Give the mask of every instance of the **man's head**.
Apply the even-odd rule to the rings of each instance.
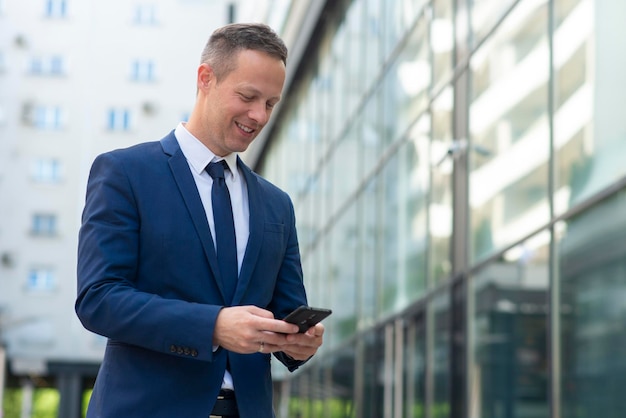
[[[281,38],[276,34],[274,30],[265,24],[256,23],[250,24],[237,23],[224,26],[215,30],[209,39],[202,53],[201,59],[201,63],[205,63],[210,65],[219,80],[226,76],[237,67],[236,58],[239,51],[246,50],[253,50],[261,52],[280,60],[286,65],[288,52],[287,48]]]
[[[285,70],[287,50],[282,40],[268,26],[260,24],[232,24],[216,30],[210,38],[202,56],[202,60],[197,72],[197,93],[196,103],[186,128],[216,155],[223,156],[233,152],[244,152],[269,120],[273,108],[280,100],[285,79]]]

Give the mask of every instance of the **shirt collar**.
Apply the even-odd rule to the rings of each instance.
[[[175,130],[175,135],[182,151],[193,170],[200,175],[204,171],[207,165],[211,162],[216,162],[221,160],[225,160],[232,175],[237,182],[239,174],[237,168],[237,153],[231,153],[223,157],[217,156],[211,151],[201,142],[186,129],[184,122],[180,122]]]

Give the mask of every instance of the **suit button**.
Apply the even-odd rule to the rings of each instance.
[[[177,350],[177,346],[175,345],[171,345],[170,348],[170,352],[175,353]]]
[[[183,347],[177,347],[177,351],[176,349],[177,354],[183,354],[184,352],[182,348]]]
[[[184,354],[186,355],[190,355],[190,349],[187,347],[185,347],[184,350]]]
[[[197,357],[198,355],[197,349],[196,351],[195,349],[191,351],[191,356],[193,357]]]

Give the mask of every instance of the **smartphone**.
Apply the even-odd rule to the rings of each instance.
[[[284,318],[285,321],[299,326],[299,333],[303,333],[316,324],[328,316],[333,312],[329,309],[317,308],[306,306],[300,306]]]

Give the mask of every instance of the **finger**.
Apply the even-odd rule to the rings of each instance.
[[[264,331],[268,331],[276,333],[285,334],[293,334],[298,333],[299,329],[297,325],[288,323],[284,321],[280,320],[276,320],[267,318],[262,318],[264,319],[260,319],[260,329]]]
[[[317,337],[323,336],[325,329],[324,325],[320,323],[319,323],[314,326],[309,328],[306,332],[305,334],[312,336]]]
[[[263,318],[274,319],[274,316],[272,312],[253,305],[246,305],[248,306],[239,307],[244,309],[248,312],[256,316],[262,317]]]

